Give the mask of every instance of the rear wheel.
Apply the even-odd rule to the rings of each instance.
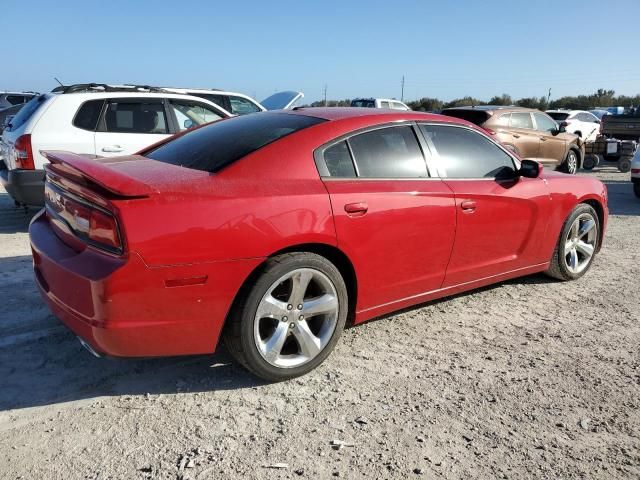
[[[564,224],[550,263],[550,266],[546,273],[551,276],[560,280],[574,280],[579,278],[589,270],[593,261],[600,237],[600,226],[598,217],[595,211],[590,205],[580,204],[569,215]]]
[[[561,171],[570,174],[576,174],[578,169],[578,156],[575,150],[569,150],[565,159],[561,166]]]
[[[623,173],[628,173],[631,169],[631,165],[633,157],[631,156],[624,156],[620,158],[620,159],[617,166],[619,171]]]
[[[229,351],[240,363],[257,376],[270,381],[280,381],[303,375],[318,366],[332,351],[343,329],[347,317],[348,303],[347,290],[343,279],[338,269],[324,257],[310,253],[288,253],[268,260],[261,274],[236,305],[225,330],[224,341]]]

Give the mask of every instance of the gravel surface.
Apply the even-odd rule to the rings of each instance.
[[[558,283],[542,275],[531,276],[429,304],[347,330],[333,353],[321,367],[303,378],[280,384],[263,384],[232,363],[225,351],[209,356],[146,360],[93,359],[44,307],[33,284],[27,230],[28,221],[35,211],[16,210],[3,190],[0,195],[0,479],[75,479],[366,478],[640,478],[640,249],[640,202],[633,195],[628,175],[606,167],[593,172],[609,185],[611,218],[605,244],[591,271],[578,282]]]

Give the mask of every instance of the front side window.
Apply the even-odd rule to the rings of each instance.
[[[259,115],[238,116],[209,124],[176,137],[152,150],[142,153],[147,157],[161,162],[213,173],[263,147],[281,138],[298,131],[326,121],[316,117],[273,112],[266,112]]]
[[[533,129],[533,124],[530,113],[511,113],[511,127],[514,128],[529,129]]]
[[[557,130],[557,125],[551,118],[546,115],[539,113],[534,113],[536,121],[536,128],[538,131],[551,132]]]
[[[358,169],[359,176],[366,178],[422,178],[428,176],[425,160],[412,127],[406,126],[399,126],[379,129],[353,136],[348,140]]]
[[[430,144],[434,147],[437,154],[439,168],[441,176],[448,178],[492,178],[512,175],[515,170],[512,158],[505,152],[491,141],[480,134],[469,129],[454,126],[434,125],[427,125],[421,124],[420,128]]]
[[[242,97],[234,96],[229,97],[231,109],[231,113],[238,115],[242,115],[252,113],[260,112],[261,110],[254,103],[249,100]]]
[[[163,103],[148,103],[141,101],[135,101],[123,99],[123,101],[112,101],[107,108],[105,119],[106,132],[129,133],[156,134],[168,134],[166,118]]]
[[[171,107],[176,117],[179,129],[181,131],[218,120],[222,118],[221,114],[210,107],[200,103],[188,100],[183,100],[171,99],[170,102]]]

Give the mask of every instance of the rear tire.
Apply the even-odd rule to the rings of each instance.
[[[578,204],[567,218],[564,223],[557,243],[552,256],[549,268],[545,273],[550,276],[562,281],[575,280],[584,275],[591,268],[600,240],[601,231],[598,215],[590,205],[584,204]]]
[[[597,155],[591,154],[587,154],[589,155],[585,155],[585,159],[584,159],[582,167],[586,170],[592,170],[598,165],[599,161],[599,159]]]
[[[298,252],[279,255],[268,260],[255,280],[241,293],[230,314],[223,336],[226,347],[236,360],[255,375],[268,381],[281,381],[304,375],[322,363],[334,348],[344,328],[348,312],[348,298],[346,285],[338,269],[328,260],[320,255],[304,252]]]
[[[574,149],[570,149],[564,161],[561,165],[560,170],[564,172],[572,175],[577,173],[578,167],[579,162],[578,155]]]
[[[617,166],[619,171],[623,173],[628,173],[631,169],[631,165],[633,157],[628,156],[624,156],[620,158],[620,159]]]

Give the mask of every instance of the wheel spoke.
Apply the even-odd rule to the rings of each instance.
[[[574,247],[574,243],[571,241],[567,241],[565,244],[565,249],[564,251],[568,254],[573,247]]]
[[[279,322],[274,332],[263,345],[263,352],[269,361],[275,361],[279,356],[288,334],[289,327],[287,322]]]
[[[570,234],[569,234],[571,238],[576,238],[578,235],[579,225],[579,221],[577,218],[572,225],[570,230]]]
[[[338,307],[338,301],[332,294],[325,294],[323,295],[303,302],[303,308],[302,312],[305,317],[311,317],[315,315],[331,313],[336,311]]]
[[[289,300],[290,304],[295,306],[300,304],[303,302],[306,291],[310,282],[313,277],[313,273],[307,270],[295,272],[291,279],[292,281],[292,288]]]
[[[594,247],[586,242],[580,241],[576,244],[576,249],[582,253],[588,258],[592,256],[594,251]]]
[[[580,227],[578,234],[578,238],[582,238],[594,229],[596,224],[594,220],[586,220]]]
[[[298,323],[296,328],[292,330],[292,332],[298,342],[302,354],[309,358],[313,358],[320,352],[322,347],[320,339],[313,334],[310,329],[308,323],[304,320],[298,321]]]
[[[574,248],[568,252],[569,259],[567,263],[569,269],[575,272],[577,270],[578,264],[578,257],[577,252],[575,248]]]
[[[279,300],[270,295],[268,295],[261,303],[257,311],[257,318],[274,318],[280,320],[284,316],[288,315],[287,303]]]

